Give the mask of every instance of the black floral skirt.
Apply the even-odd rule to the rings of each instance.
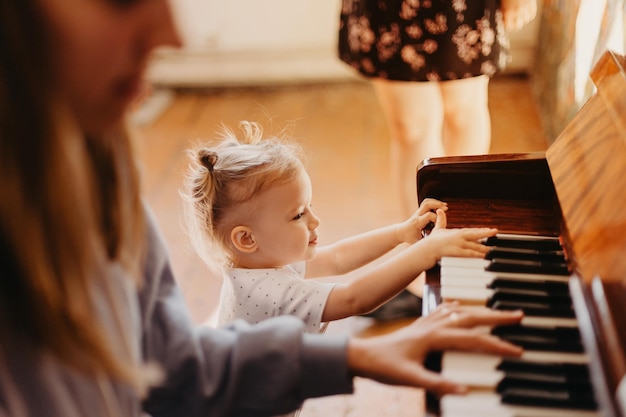
[[[342,5],[338,42],[339,58],[365,76],[404,81],[442,81],[473,77],[484,74],[491,77],[504,68],[509,58],[508,41],[504,29],[498,0],[343,0]]]

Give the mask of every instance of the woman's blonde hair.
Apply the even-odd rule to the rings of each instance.
[[[230,230],[234,227],[232,213],[255,196],[273,186],[283,184],[295,178],[304,168],[302,160],[302,148],[292,141],[288,141],[283,137],[273,136],[264,138],[262,126],[254,122],[243,121],[238,124],[243,135],[239,137],[228,127],[223,127],[218,145],[212,146],[198,146],[188,151],[189,166],[182,195],[187,203],[187,212],[188,228],[192,243],[201,258],[211,267],[219,267],[231,262]]]
[[[143,213],[139,196],[139,181],[128,136],[123,129],[106,137],[85,137],[69,113],[59,106],[50,64],[53,60],[45,19],[40,16],[36,2],[25,0],[16,2],[1,2],[0,14],[11,17],[0,25],[0,177],[2,193],[0,201],[0,254],[3,270],[0,286],[0,355],[6,355],[9,347],[23,346],[36,351],[50,353],[64,363],[89,375],[104,374],[124,380],[132,379],[128,365],[115,355],[110,338],[106,335],[94,302],[94,289],[112,278],[106,275],[107,265],[117,261],[129,272],[137,275],[142,247]]]

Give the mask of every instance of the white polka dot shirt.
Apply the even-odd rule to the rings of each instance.
[[[320,333],[322,314],[330,292],[335,284],[331,283],[324,283],[304,279],[305,263],[301,262],[280,268],[264,269],[252,269],[228,268],[225,274],[220,297],[219,324],[227,324],[236,319],[242,319],[253,324],[274,316],[285,315],[293,315],[304,321],[306,325],[306,331],[312,333]]]

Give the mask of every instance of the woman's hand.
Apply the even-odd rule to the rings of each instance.
[[[427,370],[423,365],[428,353],[433,351],[458,350],[488,353],[500,356],[520,356],[522,349],[475,327],[486,326],[508,325],[518,323],[524,314],[520,311],[507,312],[480,308],[464,308],[455,303],[445,303],[429,315],[418,319],[407,327],[385,335],[368,338],[352,338],[348,346],[348,361],[350,368],[355,375],[370,378],[386,384],[420,387],[439,395],[450,393],[464,394],[468,388],[445,378],[441,374]]]
[[[520,29],[534,19],[537,13],[537,0],[501,0],[501,9],[503,16],[505,30],[509,31],[518,30]]]
[[[399,225],[398,232],[399,240],[403,242],[411,244],[416,242],[422,238],[422,232],[425,227],[432,223],[436,223],[439,216],[444,215],[444,228],[445,226],[445,212],[448,208],[447,203],[431,198],[425,198],[419,208],[415,211],[411,217]],[[441,215],[436,214],[441,209]]]

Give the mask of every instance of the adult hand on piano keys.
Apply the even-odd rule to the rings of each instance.
[[[520,311],[497,311],[486,308],[464,308],[455,303],[444,303],[429,315],[421,318],[409,325],[394,332],[370,338],[354,338],[349,341],[348,358],[349,364],[355,375],[369,378],[388,384],[421,387],[437,395],[466,392],[466,386],[446,378],[438,373],[429,370],[423,365],[429,352],[448,350],[459,350],[480,352],[503,356],[519,356],[523,353],[521,348],[483,331],[484,327],[517,324],[524,314]]]

